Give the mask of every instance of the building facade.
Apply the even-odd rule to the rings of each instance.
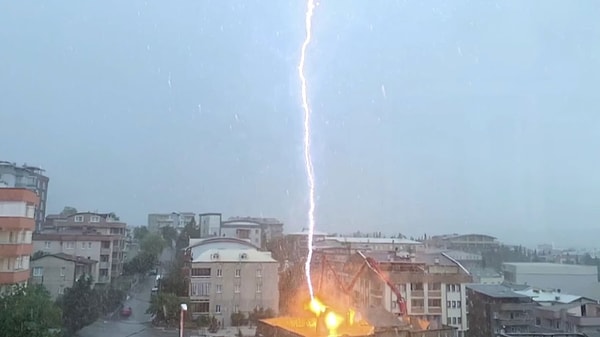
[[[533,311],[536,305],[532,298],[526,295],[517,293],[507,286],[503,285],[493,285],[471,284],[467,286],[469,334],[472,336],[485,337],[494,337],[499,333],[503,332],[510,333],[525,333],[535,331],[534,326],[534,318]]]
[[[36,208],[39,202],[39,198],[35,192],[22,188],[0,188],[0,293],[7,291],[14,285],[26,285],[29,278],[29,262],[32,251],[32,233],[35,228],[35,222]]]
[[[446,235],[434,236],[427,240],[427,245],[431,247],[441,248],[461,251],[478,253],[498,249],[500,245],[499,241],[495,237],[483,234],[450,234]]]
[[[598,270],[596,266],[573,265],[568,264],[548,263],[514,263],[504,263],[502,267],[505,281],[514,284],[525,284],[540,288],[561,290],[562,292],[576,294],[595,299],[600,299],[600,284],[598,281]]]
[[[378,267],[404,299],[406,304],[407,314],[412,318],[422,322],[428,322],[428,327],[434,329],[445,325],[455,327],[461,337],[467,329],[467,318],[465,285],[473,281],[468,271],[456,261],[441,253],[429,254],[423,253],[409,254],[405,252],[393,252],[376,251],[360,253],[353,253],[344,263],[342,255],[348,249],[328,248],[338,256],[327,256],[325,260],[333,262],[332,266],[336,271],[336,277],[322,265],[322,254],[317,254],[314,264],[315,274],[324,273],[324,278],[335,283],[334,287],[328,287],[326,292],[330,294],[338,292],[337,297],[342,297],[347,295],[339,291],[339,280],[347,287],[351,287],[351,297],[355,305],[362,307],[380,306],[392,313],[400,315],[400,309],[397,304],[398,299],[392,288],[378,275],[368,268],[360,272],[365,262],[364,256],[375,261]],[[319,284],[320,280],[313,280],[313,284]],[[355,283],[350,284],[356,276]]]
[[[57,254],[37,256],[31,260],[31,283],[43,285],[49,292],[53,299],[63,294],[65,289],[73,286],[74,282],[84,275],[90,275],[93,280],[97,280],[97,270],[96,265],[98,261],[73,255],[59,253]]]
[[[158,232],[164,227],[172,227],[178,229],[182,229],[187,224],[192,221],[196,222],[196,214],[192,212],[173,212],[169,213],[154,213],[148,214],[148,221],[147,226],[150,231]]]
[[[34,251],[49,254],[63,253],[69,255],[79,256],[98,261],[96,273],[98,283],[108,283],[113,278],[122,274],[126,250],[126,224],[120,221],[112,214],[84,212],[71,215],[61,219],[54,219],[54,228],[45,230],[39,233],[35,233],[33,237]]]
[[[256,308],[272,309],[274,313],[278,311],[279,295],[278,290],[278,263],[271,256],[269,252],[259,251],[256,246],[246,241],[233,238],[217,237],[198,241],[188,248],[186,257],[189,262],[189,285],[190,311],[193,317],[204,315],[215,316],[223,326],[231,326],[231,314],[243,312],[246,316]]]
[[[35,230],[41,230],[45,220],[46,206],[49,178],[45,175],[45,171],[41,168],[27,165],[18,166],[14,163],[4,161],[0,161],[0,186],[16,188],[24,188],[32,191],[36,193],[39,199],[38,207],[36,208],[35,221],[36,225]]]
[[[220,237],[232,237],[251,241],[256,246],[262,249],[266,249],[270,242],[283,238],[283,223],[276,219],[270,218],[237,217],[233,217],[221,222],[220,231]]]

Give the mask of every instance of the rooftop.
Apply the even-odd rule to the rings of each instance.
[[[276,259],[273,259],[270,252],[259,251],[251,248],[240,249],[226,248],[215,248],[201,251],[197,257],[194,253],[192,262],[216,262],[220,263],[225,262],[237,262],[272,263],[277,263]]]
[[[476,292],[483,294],[489,297],[496,298],[530,298],[529,296],[518,293],[514,291],[509,287],[505,285],[501,285],[499,284],[495,285],[481,284],[470,284],[466,287]]]
[[[44,255],[34,258],[30,259],[33,261],[39,260],[44,258],[51,257],[61,259],[67,261],[84,264],[94,264],[98,262],[98,261],[86,258],[79,256],[71,255],[63,253],[57,253],[55,254],[48,254]]]
[[[344,243],[370,244],[401,244],[416,245],[420,245],[423,243],[416,241],[407,239],[395,238],[379,238],[357,237],[327,237],[326,240],[333,240]]]
[[[518,290],[514,292],[527,296],[531,298],[536,302],[548,302],[566,304],[574,302],[586,298],[582,296],[574,295],[567,294],[552,290],[548,291],[531,288],[524,290]]]

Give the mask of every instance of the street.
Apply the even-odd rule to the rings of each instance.
[[[77,336],[84,337],[125,337],[132,336],[147,337],[178,336],[178,329],[164,329],[152,327],[150,322],[151,316],[145,313],[149,305],[151,290],[154,285],[155,277],[149,275],[139,282],[129,293],[129,299],[125,301],[124,306],[132,308],[132,316],[122,319],[118,318],[111,320],[101,319],[79,331]],[[167,266],[170,261],[174,258],[174,250],[171,248],[166,248],[161,255],[160,260],[162,263],[159,273],[164,274],[163,266]]]

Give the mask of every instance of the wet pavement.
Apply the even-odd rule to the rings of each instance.
[[[127,318],[116,317],[115,319],[101,319],[91,325],[86,327],[79,331],[77,335],[81,337],[127,337],[131,336],[142,337],[178,336],[178,329],[168,329],[156,328],[151,325],[151,316],[145,313],[150,303],[151,290],[154,285],[155,278],[152,276],[148,276],[138,282],[129,293],[129,299],[125,301],[124,306],[132,308],[132,315]],[[160,261],[165,265],[173,259],[174,253],[173,249],[165,249],[161,256]],[[163,269],[159,271],[163,274]],[[190,334],[186,333],[186,336]]]

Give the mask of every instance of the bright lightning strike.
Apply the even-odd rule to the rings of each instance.
[[[307,82],[304,71],[306,58],[306,50],[311,41],[312,25],[312,19],[315,6],[314,0],[308,0],[305,18],[305,25],[306,35],[301,50],[301,55],[298,69],[301,85],[302,106],[304,113],[304,151],[305,165],[307,176],[309,191],[308,228],[308,253],[305,265],[305,273],[307,280],[309,292],[312,300],[314,297],[314,293],[312,284],[310,267],[313,253],[313,239],[315,223],[314,215],[315,207],[315,186],[314,171],[311,154],[311,110],[309,106],[307,94]]]

